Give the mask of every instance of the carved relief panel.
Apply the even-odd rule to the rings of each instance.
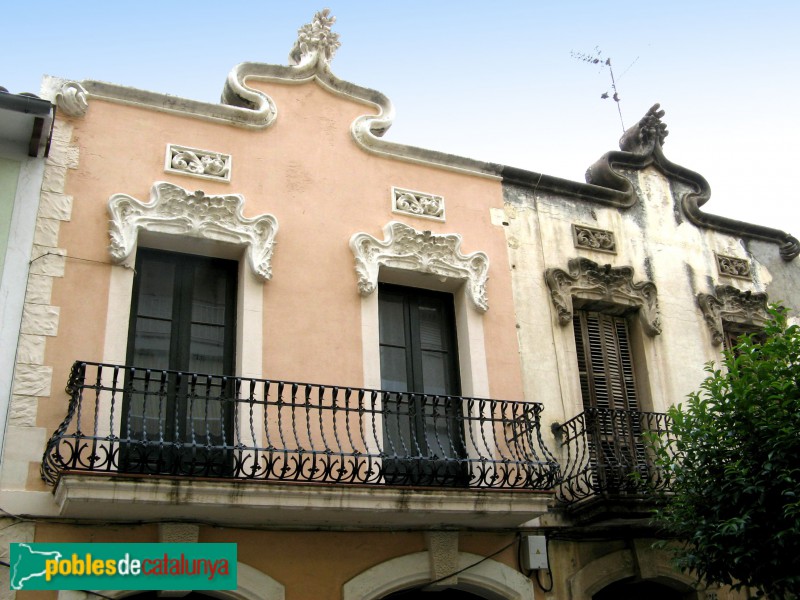
[[[441,196],[392,187],[392,211],[396,213],[405,214],[442,221],[445,221],[445,213],[444,198]]]
[[[749,260],[736,257],[728,256],[715,253],[719,275],[749,280],[752,280],[751,265]]]
[[[220,181],[230,182],[232,159],[231,155],[181,146],[168,143],[165,161],[165,171]]]
[[[576,224],[572,224],[573,239],[575,248],[584,248],[596,251],[612,253],[616,253],[616,241],[613,231],[594,228]]]

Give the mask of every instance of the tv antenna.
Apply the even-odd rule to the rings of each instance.
[[[608,89],[599,96],[603,100],[611,98],[616,104],[623,132],[624,134],[625,128],[620,103],[621,99],[619,93],[610,57],[603,58],[601,49],[596,46],[593,54],[582,53],[571,51],[570,56],[588,64],[598,65],[602,68],[607,68],[609,73],[611,84],[611,94]],[[638,56],[625,70],[622,75],[624,75],[638,60]]]

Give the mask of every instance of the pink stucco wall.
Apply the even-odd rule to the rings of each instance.
[[[54,283],[53,304],[60,307],[59,335],[48,342],[46,362],[54,368],[54,391],[61,388],[73,359],[102,360],[110,272],[107,202],[111,194],[124,193],[146,202],[153,182],[165,179],[190,190],[201,189],[208,195],[235,193],[245,196],[245,216],[272,213],[280,224],[273,262],[273,279],[263,285],[263,377],[341,385],[362,385],[361,306],[349,237],[362,231],[382,239],[382,226],[395,219],[422,230],[463,235],[463,253],[482,250],[490,257],[488,292],[490,308],[483,316],[490,393],[494,398],[523,399],[509,267],[503,229],[490,223],[490,207],[503,207],[500,181],[383,157],[366,152],[353,140],[349,129],[353,119],[374,109],[325,90],[314,82],[292,85],[250,81],[250,85],[270,94],[279,109],[277,121],[268,129],[252,130],[159,111],[93,99],[86,117],[75,119],[73,141],[80,149],[79,169],[69,171],[65,191],[74,197],[72,220],[62,226],[59,243],[68,253],[65,277]],[[233,175],[229,184],[163,172],[167,142],[233,155]],[[445,196],[447,219],[444,223],[391,213],[391,185]],[[62,402],[39,412],[39,423],[52,429],[64,415]]]

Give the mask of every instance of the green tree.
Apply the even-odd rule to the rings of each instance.
[[[670,536],[685,541],[675,549],[677,566],[705,581],[756,589],[759,595],[767,594],[770,600],[797,598],[800,593],[800,327],[787,325],[786,310],[772,306],[764,337],[743,336],[735,348],[724,353],[723,369],[707,364],[708,376],[697,393],[690,394],[688,403],[669,410],[677,442],[671,453],[664,448],[656,451],[658,464],[669,476],[673,493],[667,495],[664,507],[657,512],[656,520]]]

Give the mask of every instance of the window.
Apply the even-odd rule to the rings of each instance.
[[[638,410],[635,379],[629,341],[628,324],[626,318],[597,312],[576,311],[573,319],[583,402],[585,408]]]
[[[223,376],[233,374],[236,314],[237,262],[145,249],[140,249],[137,256],[129,332],[127,364],[134,369],[128,371],[123,411],[121,469],[136,472],[166,472],[181,474],[224,475],[228,462],[222,449],[230,444],[232,424],[231,405],[224,400],[231,394],[230,383]]]
[[[753,324],[747,324],[724,320],[722,321],[723,331],[723,343],[722,345],[724,350],[734,350],[734,354],[738,356],[738,352],[734,349],[740,340],[741,336],[751,334],[753,335],[753,339],[758,343],[763,343],[766,336],[763,329]]]
[[[609,491],[620,491],[634,484],[629,475],[635,470],[646,470],[645,450],[641,438],[642,429],[627,318],[599,312],[577,310],[573,319],[587,439],[593,469],[594,485]]]
[[[460,418],[461,406],[453,299],[451,294],[384,284],[379,284],[379,301],[381,387],[388,392],[384,397],[383,413],[385,466],[386,480],[390,483],[452,485],[464,484],[463,469],[459,461],[465,454]]]

